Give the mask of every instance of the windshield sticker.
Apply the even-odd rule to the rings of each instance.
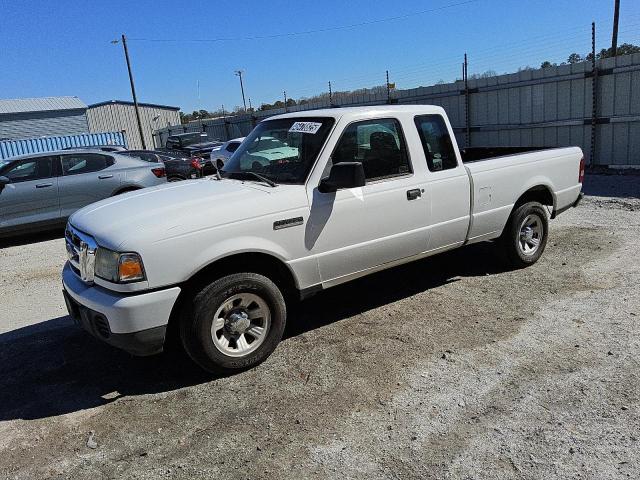
[[[314,122],[295,122],[288,131],[291,132],[296,132],[313,134],[317,133],[317,132],[322,125],[322,123]]]

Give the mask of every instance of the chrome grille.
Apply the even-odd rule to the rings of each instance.
[[[85,234],[74,228],[71,224],[67,224],[65,235],[67,253],[71,264],[75,271],[79,273],[80,278],[85,282],[92,283],[94,279],[95,254],[97,246],[96,242],[90,236]]]

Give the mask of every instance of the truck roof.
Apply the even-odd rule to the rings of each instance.
[[[265,120],[271,120],[285,118],[316,117],[332,117],[337,119],[346,116],[351,116],[361,118],[368,116],[377,117],[381,115],[407,114],[444,114],[444,108],[433,105],[372,105],[370,106],[348,107],[340,107],[293,112],[270,117]]]

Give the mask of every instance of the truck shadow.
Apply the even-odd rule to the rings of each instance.
[[[134,357],[99,342],[75,327],[69,316],[63,316],[0,335],[0,420],[45,418],[95,407],[109,403],[118,398],[169,391],[215,380],[192,364],[184,354],[172,353],[151,357]],[[479,244],[381,272],[323,292],[295,307],[295,320],[285,332],[285,340],[303,333],[438,286],[452,282],[461,276],[481,276],[502,271],[490,244]]]
[[[25,245],[62,238],[64,238],[64,227],[63,226],[40,232],[18,235],[14,235],[0,238],[0,249],[9,247]]]

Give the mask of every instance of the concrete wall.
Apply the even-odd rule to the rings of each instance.
[[[75,109],[73,110],[47,111],[4,114],[0,115],[0,140],[5,139],[14,139],[29,138],[45,136],[54,136],[80,134],[89,132],[85,109]]]
[[[592,75],[590,62],[525,71],[469,81],[469,100],[470,146],[562,146],[577,145],[583,149],[587,162],[594,165],[640,166],[640,54],[598,60],[597,92],[597,124],[595,128],[595,155],[591,160]],[[453,126],[460,146],[466,146],[466,119],[464,85],[462,81],[391,92],[393,104],[434,104],[445,108]],[[284,113],[284,108],[250,114],[205,121],[201,124],[178,125],[170,127],[172,132],[203,130],[215,138],[225,139],[246,135],[255,123],[269,116]],[[358,95],[335,96],[333,106],[375,105],[387,103],[386,95]],[[288,112],[329,107],[328,101],[289,107]],[[159,134],[164,142],[170,131],[164,128]]]
[[[90,132],[119,131],[124,131],[130,149],[139,149],[143,148],[139,132],[134,106],[130,103],[111,102],[88,107],[87,116]],[[159,106],[140,104],[139,108],[144,138],[148,150],[161,145],[154,145],[154,133],[156,129],[168,125],[176,124],[180,122],[179,114],[177,108],[163,108]]]

